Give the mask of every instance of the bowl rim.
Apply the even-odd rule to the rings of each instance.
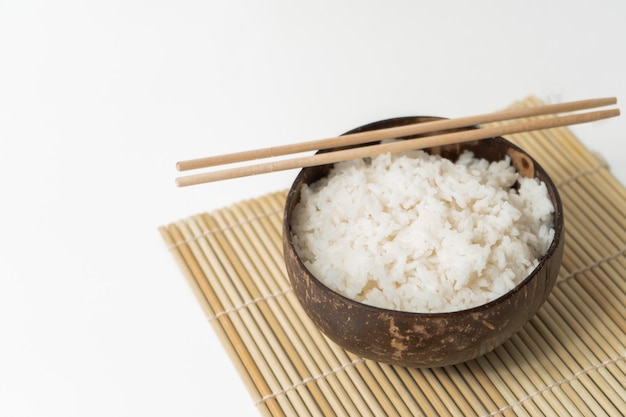
[[[543,175],[549,195],[554,198],[554,209],[553,220],[554,236],[550,245],[533,270],[520,282],[516,286],[494,299],[478,306],[456,310],[437,312],[421,312],[393,309],[366,304],[350,298],[334,290],[325,284],[318,278],[305,266],[294,245],[291,224],[291,203],[296,193],[294,186],[305,173],[305,171],[316,167],[306,167],[300,170],[289,189],[285,205],[283,217],[283,223],[286,242],[295,255],[298,267],[305,271],[310,278],[313,285],[320,286],[325,290],[332,293],[345,304],[349,304],[362,310],[393,315],[401,315],[407,317],[424,317],[444,319],[450,319],[458,316],[479,313],[490,309],[494,306],[505,302],[516,294],[529,284],[558,249],[560,242],[564,237],[563,233],[564,227],[564,216],[562,203],[557,186],[542,166],[527,152],[508,140],[500,136],[495,136],[484,140],[500,142],[527,156],[534,163],[535,179],[540,171]],[[380,120],[356,128],[344,133],[344,135],[374,128],[376,125],[418,119],[442,119],[441,117],[431,116],[406,116]]]

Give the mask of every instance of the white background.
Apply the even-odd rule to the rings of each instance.
[[[612,95],[626,101],[626,3],[622,1],[337,1],[237,0],[221,1],[58,1],[0,0],[0,416],[187,416],[228,415],[256,415],[254,405],[157,231],[159,225],[288,187],[296,172],[291,171],[188,188],[175,188],[175,161],[185,159],[332,136],[374,120],[407,115],[462,116],[498,110],[531,94],[551,103]],[[574,128],[588,148],[603,155],[621,182],[626,183],[626,116]]]

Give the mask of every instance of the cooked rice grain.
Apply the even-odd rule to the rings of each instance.
[[[522,281],[534,268],[553,240],[554,232],[551,222],[554,209],[544,184],[539,180],[520,177],[507,159],[495,163],[477,159],[467,150],[456,162],[420,151],[398,154],[385,154],[366,160],[354,160],[338,163],[326,178],[302,188],[300,201],[295,207],[292,219],[293,242],[307,268],[328,287],[345,296],[363,303],[390,309],[418,312],[442,312],[466,309],[486,303],[506,293]]]

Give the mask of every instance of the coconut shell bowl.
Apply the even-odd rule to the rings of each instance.
[[[283,245],[286,268],[290,282],[301,305],[308,316],[327,337],[346,350],[367,359],[394,365],[423,368],[453,365],[476,358],[491,351],[506,341],[533,317],[548,297],[555,283],[560,268],[564,242],[563,208],[556,186],[541,166],[523,150],[501,137],[427,149],[425,151],[454,160],[465,150],[471,150],[477,158],[498,161],[508,155],[513,165],[522,176],[537,178],[546,184],[549,196],[554,206],[553,225],[555,232],[554,239],[535,269],[509,292],[485,304],[464,310],[436,313],[419,313],[393,310],[367,305],[345,297],[327,287],[305,267],[294,246],[291,226],[292,212],[299,199],[302,185],[314,183],[329,173],[331,165],[308,167],[299,172],[287,195],[283,225]],[[434,120],[430,117],[403,117],[375,122],[346,133],[354,133]]]

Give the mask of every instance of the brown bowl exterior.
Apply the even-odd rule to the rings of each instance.
[[[555,239],[535,270],[522,282],[510,292],[482,306],[460,311],[441,313],[415,313],[391,310],[366,305],[347,298],[331,290],[308,271],[297,254],[291,238],[291,214],[300,197],[299,191],[303,183],[310,184],[327,175],[332,165],[303,168],[296,178],[287,196],[283,227],[283,244],[286,267],[291,284],[300,303],[307,314],[326,336],[345,349],[364,358],[395,365],[411,367],[435,367],[451,365],[473,359],[494,349],[518,331],[537,311],[547,298],[555,283],[560,268],[564,242],[563,212],[561,201],[555,185],[540,165],[521,149],[501,137],[429,149],[425,150],[454,160],[465,148],[473,151],[476,156],[492,161],[502,160],[506,155],[510,156],[514,165],[524,176],[537,178],[546,183],[555,210],[554,217]],[[405,117],[376,122],[353,130],[348,133],[389,127],[438,119],[429,117]]]

